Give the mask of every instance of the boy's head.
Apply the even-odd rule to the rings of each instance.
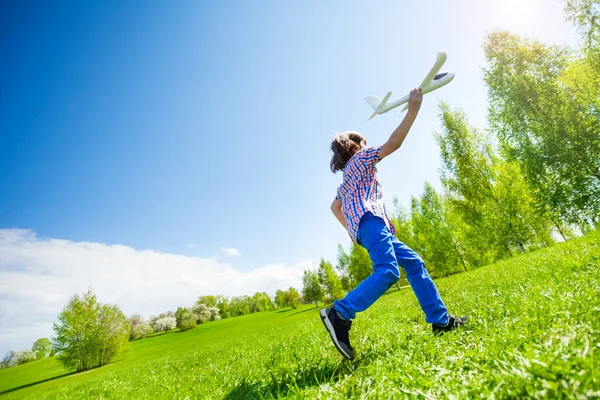
[[[335,135],[331,144],[331,149],[333,153],[330,163],[330,168],[334,173],[345,168],[346,164],[355,153],[366,146],[366,140],[363,136],[356,132],[343,132]]]

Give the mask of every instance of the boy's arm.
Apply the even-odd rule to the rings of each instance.
[[[422,92],[420,88],[418,89],[413,89],[410,94],[408,105],[408,111],[400,125],[396,128],[386,143],[382,145],[379,155],[380,160],[396,151],[400,147],[409,131],[418,113],[422,99]]]
[[[346,222],[345,218],[342,211],[342,205],[340,200],[339,199],[335,199],[331,205],[331,209],[335,216],[345,229],[347,229]]]

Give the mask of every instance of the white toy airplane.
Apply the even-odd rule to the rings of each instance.
[[[443,73],[437,74],[440,69],[446,61],[447,57],[446,53],[442,52],[438,52],[436,62],[427,75],[419,87],[422,89],[422,93],[425,94],[433,91],[447,84],[452,81],[455,75],[454,73]],[[378,114],[383,114],[409,101],[410,93],[402,98],[392,102],[388,103],[388,101],[392,93],[390,90],[383,99],[375,96],[367,96],[365,99],[375,111],[370,117],[369,120]],[[401,112],[406,110],[408,107],[408,103],[402,110]]]

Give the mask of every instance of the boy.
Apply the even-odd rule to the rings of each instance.
[[[467,317],[456,317],[449,314],[421,258],[412,250],[394,236],[395,230],[386,213],[381,185],[377,175],[376,164],[399,148],[407,135],[418,113],[422,100],[422,89],[413,89],[410,94],[407,114],[385,144],[377,148],[366,148],[366,140],[358,133],[342,133],[335,136],[331,146],[333,153],[330,166],[333,173],[343,169],[343,181],[332,204],[331,208],[336,217],[347,230],[353,241],[366,248],[373,263],[374,272],[341,300],[335,301],[333,307],[319,311],[321,319],[329,333],[336,348],[346,358],[352,360],[354,355],[349,339],[349,331],[356,312],[364,311],[386,292],[400,277],[398,265],[402,266],[406,273],[409,282],[426,316],[426,322],[431,323],[434,334],[448,331],[465,324]]]

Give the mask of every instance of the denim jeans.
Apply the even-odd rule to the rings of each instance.
[[[373,263],[373,273],[363,281],[343,299],[335,302],[334,307],[344,319],[354,319],[356,312],[364,311],[386,292],[400,277],[399,265],[404,269],[410,284],[426,317],[426,322],[444,325],[448,323],[448,312],[433,281],[427,271],[421,257],[395,237],[383,219],[368,212],[360,220],[357,241],[360,245],[366,248]]]

